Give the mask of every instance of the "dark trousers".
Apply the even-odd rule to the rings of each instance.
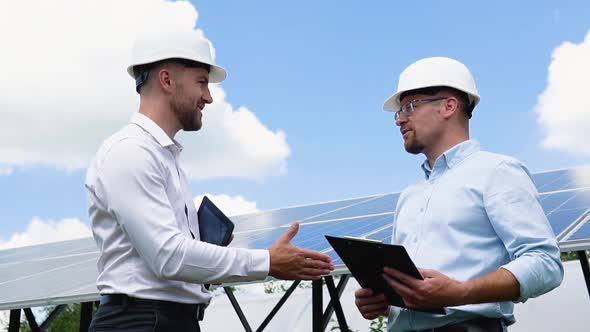
[[[180,304],[171,302],[139,299],[123,296],[116,297],[112,302],[113,296],[110,297],[111,301],[104,300],[104,295],[89,328],[89,332],[111,331],[140,332],[166,332],[170,331],[189,332],[200,332],[197,316],[193,306]]]

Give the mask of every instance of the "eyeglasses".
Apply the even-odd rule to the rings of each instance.
[[[400,110],[396,111],[394,114],[394,118],[395,120],[399,119],[402,114],[407,117],[415,111],[419,105],[417,104],[429,103],[449,98],[449,97],[444,96],[446,97],[435,97],[425,98],[413,100],[401,106]]]

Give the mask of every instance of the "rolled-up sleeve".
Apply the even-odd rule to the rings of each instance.
[[[128,237],[134,248],[154,274],[160,278],[198,283],[213,283],[264,279],[268,274],[270,263],[269,252],[265,250],[257,250],[221,247],[189,238],[181,232],[178,227],[173,208],[166,195],[165,168],[151,150],[138,141],[129,138],[114,145],[106,155],[99,170],[99,187],[110,213],[114,214],[120,226]]]
[[[505,246],[511,261],[502,267],[512,273],[520,284],[520,293],[519,302],[524,302],[529,298],[539,296],[555,288],[561,284],[563,277],[563,267],[560,260],[560,251],[555,236],[540,204],[538,194],[527,169],[516,160],[506,160],[499,164],[492,176],[484,194],[485,207],[492,225],[497,234]]]

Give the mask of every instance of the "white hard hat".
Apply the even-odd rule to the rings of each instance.
[[[397,91],[385,101],[383,108],[386,111],[397,111],[401,108],[400,101],[400,96],[405,92],[412,90],[431,87],[441,86],[453,88],[464,92],[468,95],[469,103],[475,106],[479,102],[480,98],[472,75],[467,67],[459,61],[445,57],[432,57],[419,60],[410,65],[400,74]]]
[[[187,29],[175,31],[169,29],[150,33],[144,33],[136,39],[132,49],[131,62],[127,69],[127,71],[132,78],[135,78],[133,68],[135,66],[152,63],[163,60],[176,58],[189,60],[210,65],[209,78],[210,83],[217,83],[223,81],[226,77],[226,70],[222,67],[216,65],[212,56],[209,42],[196,31],[191,29]]]

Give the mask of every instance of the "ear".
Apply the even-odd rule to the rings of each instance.
[[[459,102],[457,98],[452,96],[451,96],[444,100],[443,101],[442,105],[443,109],[440,113],[443,117],[443,118],[447,119],[451,117],[456,113],[459,111]]]
[[[157,72],[157,80],[160,87],[164,92],[168,93],[172,93],[174,86],[174,81],[172,78],[173,74],[170,68],[165,67],[161,67]]]

